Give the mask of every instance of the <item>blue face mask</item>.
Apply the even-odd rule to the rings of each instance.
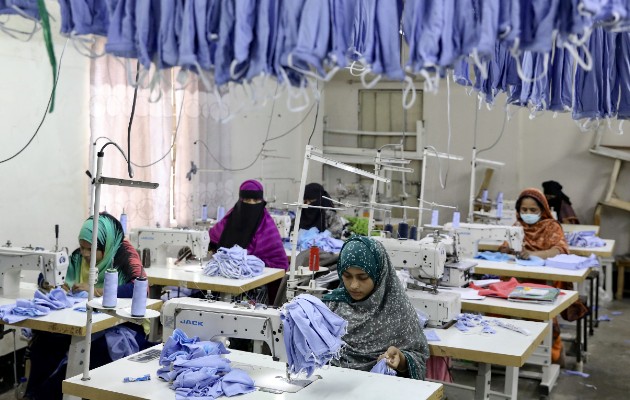
[[[520,215],[522,220],[526,223],[530,225],[532,225],[536,223],[540,220],[540,214],[529,214],[521,213]]]

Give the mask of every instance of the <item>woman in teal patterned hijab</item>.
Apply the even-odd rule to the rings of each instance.
[[[333,360],[334,365],[355,369],[369,371],[379,359],[386,358],[389,366],[397,370],[399,376],[406,376],[416,379],[424,379],[426,374],[426,362],[429,356],[429,348],[415,311],[408,298],[382,245],[378,242],[363,236],[352,236],[342,247],[337,268],[341,283],[339,288],[323,298],[331,310],[348,321],[348,330],[343,339],[346,344],[341,351],[340,360]]]

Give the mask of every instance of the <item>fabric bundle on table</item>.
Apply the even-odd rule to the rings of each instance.
[[[509,295],[517,286],[521,285],[525,285],[529,287],[536,288],[552,288],[554,287],[542,284],[530,283],[519,283],[516,279],[512,277],[509,281],[502,281],[497,283],[491,284],[486,288],[479,287],[475,285],[471,282],[469,286],[470,288],[478,290],[478,294],[481,296],[489,296],[498,297],[502,298],[507,299]]]
[[[588,257],[584,257],[573,254],[560,254],[553,257],[546,259],[545,265],[549,267],[561,268],[562,269],[575,270],[584,269],[592,267],[599,266],[599,263],[596,256],[592,254],[592,255]]]
[[[565,234],[566,239],[569,246],[582,247],[604,247],[605,243],[602,239],[596,236],[594,231],[577,231],[575,232],[570,232]]]
[[[71,307],[77,302],[85,300],[71,297],[67,295],[63,289],[57,288],[46,294],[38,290],[34,292],[34,300],[17,299],[15,304],[11,304],[0,306],[0,318],[7,323],[16,323],[29,318],[47,315],[52,310],[58,310]]]
[[[281,317],[283,321],[284,338],[288,359],[289,373],[294,374],[305,372],[309,378],[315,369],[326,365],[333,357],[337,357],[344,343],[341,338],[346,332],[348,322],[335,314],[316,297],[306,294],[302,294],[283,306]]]
[[[164,344],[159,362],[161,366],[157,372],[158,377],[170,383],[170,387],[175,390],[177,400],[184,399],[206,399],[210,400],[224,395],[231,396],[247,393],[255,390],[254,382],[244,371],[231,368],[230,361],[221,355],[230,353],[221,342],[200,341],[198,337],[188,338],[183,331],[176,329]]]
[[[222,276],[228,278],[237,279],[250,278],[262,274],[265,266],[264,262],[257,257],[252,255],[248,255],[246,250],[235,244],[232,248],[226,248],[222,247],[214,254],[212,259],[207,263],[203,271],[204,274],[210,276]]]
[[[475,256],[475,258],[480,259],[484,259],[484,260],[500,262],[509,261],[515,258],[511,255],[504,253],[498,252],[484,251],[482,252],[478,252]]]
[[[342,240],[336,239],[331,236],[331,232],[327,230],[320,232],[315,226],[307,230],[305,229],[300,229],[298,235],[298,242],[297,246],[299,251],[307,250],[316,245],[321,251],[336,253],[339,253],[344,242]],[[286,246],[290,249],[290,243]]]
[[[387,361],[384,357],[383,359],[379,360],[370,371],[370,372],[382,374],[387,375],[394,376],[397,374],[396,371],[387,365]]]

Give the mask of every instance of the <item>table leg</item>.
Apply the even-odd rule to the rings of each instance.
[[[478,370],[476,380],[475,393],[474,400],[484,400],[488,399],[490,389],[491,375],[491,364],[485,363],[478,363]]]
[[[506,397],[512,400],[516,400],[518,393],[519,369],[518,367],[506,367],[504,390]]]
[[[69,348],[68,355],[66,378],[72,377],[82,373],[83,371],[84,358],[84,354],[86,350],[86,338],[83,336],[72,336],[71,343]],[[66,400],[79,400],[79,397],[64,394],[63,399]]]

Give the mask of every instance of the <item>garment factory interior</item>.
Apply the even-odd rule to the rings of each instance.
[[[393,241],[402,225],[417,231],[417,240],[438,230],[444,238],[455,228],[455,212],[462,223],[506,226],[527,224],[518,211],[524,188],[543,190],[542,182],[559,181],[579,223],[562,223],[567,238],[582,225],[613,246],[608,253],[598,252],[591,272],[563,287],[588,307],[588,315],[569,322],[559,312],[544,319],[516,313],[517,320],[542,326],[540,336],[551,335],[553,317],[557,318],[562,338],[561,362],[551,386],[541,385],[540,366],[525,362],[540,343],[531,344],[515,372],[487,350],[481,358],[452,356],[439,328],[426,331],[431,355],[442,357],[450,383],[437,378],[422,398],[477,399],[483,386],[482,366],[490,365],[489,398],[624,399],[630,389],[626,368],[630,355],[630,287],[625,266],[630,266],[630,126],[623,124],[622,109],[596,118],[566,110],[562,112],[509,103],[509,93],[481,93],[478,87],[464,84],[451,69],[437,77],[434,69],[406,73],[407,79],[362,77],[362,62],[349,62],[327,80],[313,79],[314,66],[303,88],[287,85],[288,76],[257,78],[248,85],[231,82],[215,90],[212,73],[196,74],[193,68],[136,69],[136,59],[108,55],[107,38],[95,35],[62,34],[64,18],[59,5],[80,2],[43,0],[50,17],[48,31],[20,14],[7,14],[0,21],[0,111],[5,122],[0,144],[0,272],[15,268],[9,248],[39,248],[71,255],[79,246],[77,234],[97,208],[124,222],[126,237],[133,244],[131,232],[143,228],[207,231],[242,198],[255,190],[243,183],[253,179],[261,185],[268,212],[291,219],[283,226],[288,233],[297,215],[308,219],[305,185],[319,182],[333,201],[328,203],[346,223],[341,239],[349,245],[350,225],[363,218],[373,233]],[[25,398],[25,358],[31,337],[22,327],[45,330],[35,317],[13,325],[3,319],[0,360],[0,400]],[[281,398],[350,398],[352,391],[344,392],[339,367],[324,367],[319,381]],[[103,393],[141,399],[142,394],[126,394],[123,389],[135,385],[163,385],[159,398],[175,398],[175,392],[152,371],[150,382],[133,382],[111,392],[92,392],[79,378],[64,386],[64,398],[103,398]],[[414,399],[413,371],[405,370],[402,378],[380,377],[383,393],[361,394],[361,399],[388,396],[387,388],[399,386]],[[286,266],[290,294],[310,293],[308,282],[294,293],[289,285],[300,249],[281,231],[289,261]],[[630,95],[630,80],[616,89],[584,86],[582,97],[597,97],[608,89],[622,99]],[[17,285],[38,285],[39,268],[23,268]],[[167,307],[150,324],[161,343],[167,341],[160,323]],[[563,279],[513,275],[521,282],[550,283]],[[377,156],[392,162],[378,173],[389,182],[374,180]],[[98,169],[101,176],[143,184],[93,183]],[[358,374],[345,377],[348,387],[358,387],[370,378]],[[315,389],[328,378],[342,389],[339,393]],[[45,32],[49,32],[57,73],[53,79]],[[4,280],[0,306],[16,302]],[[405,38],[399,38],[402,48],[397,54],[403,64],[411,55]],[[175,251],[168,256],[204,266],[213,257],[188,261]],[[617,77],[630,76],[630,65],[618,61]],[[483,317],[513,318],[491,307]],[[81,366],[75,375],[92,373],[94,383],[103,375]],[[473,56],[467,57],[471,80],[478,71]],[[629,46],[630,34],[621,30],[617,44]],[[148,286],[169,285],[152,280],[151,268],[146,266]],[[499,273],[474,274],[474,279],[497,278]],[[561,9],[582,1],[551,2]],[[461,305],[461,313],[479,313],[478,308]],[[594,64],[605,57],[591,48]],[[433,332],[444,341],[432,341],[427,332]],[[392,269],[403,269],[391,255]],[[404,7],[424,1],[399,1]],[[183,287],[196,290],[195,281]],[[92,285],[95,295],[104,292]],[[134,171],[130,177],[127,157]],[[475,4],[495,3],[475,0]]]

